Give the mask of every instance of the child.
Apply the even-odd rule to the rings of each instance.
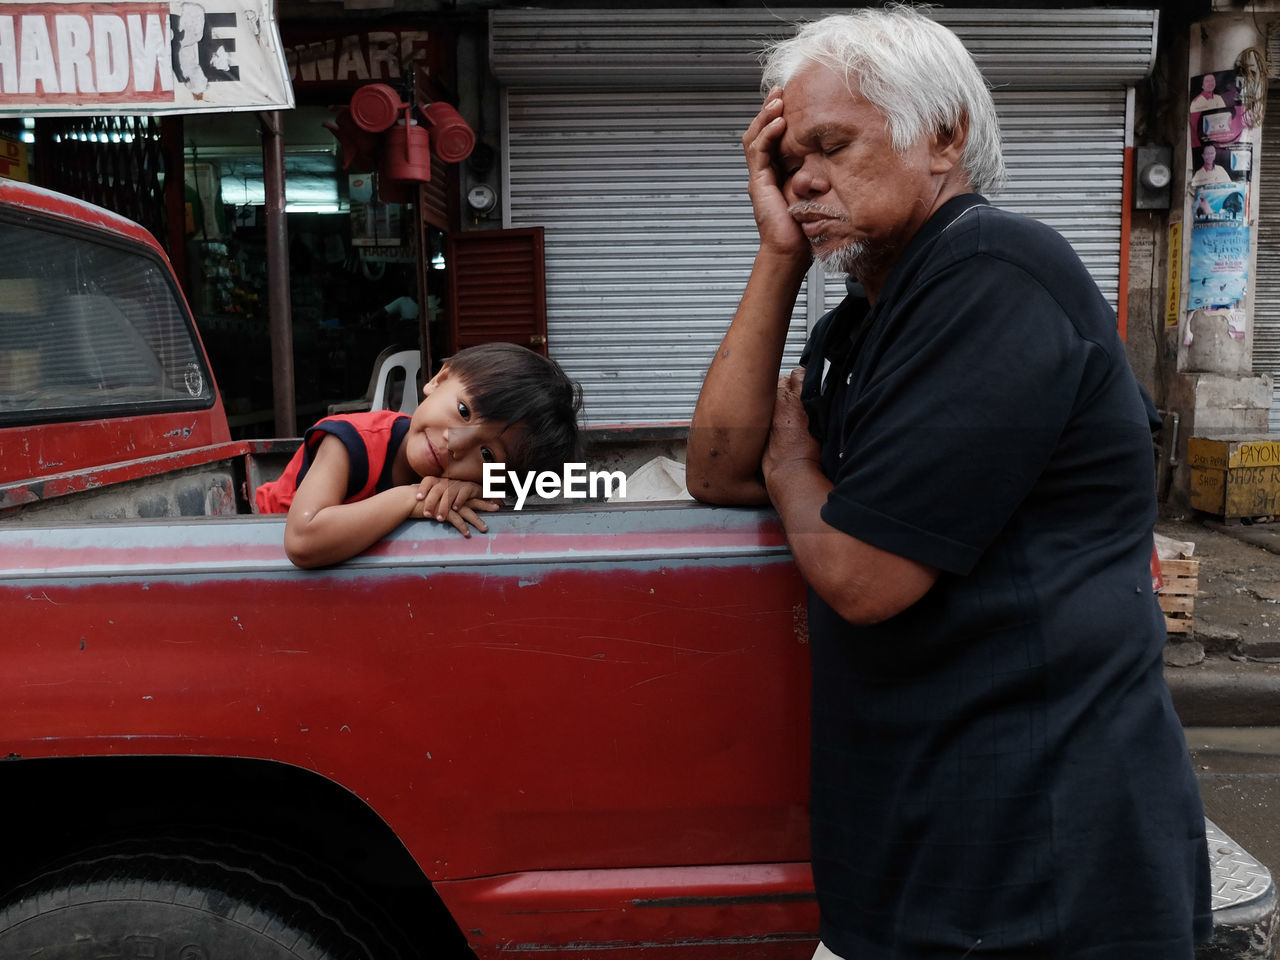
[[[516,344],[496,343],[466,348],[448,360],[423,389],[424,400],[411,416],[388,410],[331,416],[312,426],[281,477],[257,488],[255,499],[260,513],[288,513],[284,537],[286,553],[297,567],[314,567],[335,563],[361,552],[411,517],[448,522],[469,538],[469,525],[487,533],[487,527],[476,511],[495,511],[499,504],[480,498],[484,462],[504,463],[509,471],[558,469],[578,453],[577,416],[581,406],[581,389],[555,362]]]

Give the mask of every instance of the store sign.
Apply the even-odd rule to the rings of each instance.
[[[300,37],[301,31],[290,31],[286,37],[286,57],[289,67],[289,78],[301,95],[311,87],[356,86],[371,82],[395,83],[411,76],[418,67],[431,68],[434,57],[432,46],[434,39],[427,30],[388,28],[345,33],[331,32],[323,36]]]
[[[293,95],[270,0],[202,0],[198,2],[30,2],[23,0],[0,0],[0,116],[97,113],[154,114],[292,108]]]

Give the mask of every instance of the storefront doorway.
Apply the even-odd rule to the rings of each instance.
[[[434,357],[442,350],[441,305],[447,291],[443,233],[428,227],[426,316],[422,315],[418,284],[417,232],[411,205],[379,203],[373,176],[344,170],[336,139],[323,124],[333,118],[326,108],[302,107],[285,115],[285,184],[297,428],[300,432],[338,403],[349,406],[366,394],[376,358],[389,348],[422,350],[424,336],[431,337]],[[274,433],[270,339],[267,313],[268,285],[262,157],[254,115],[189,118],[184,133],[187,255],[190,301],[227,409],[233,437],[258,437]]]

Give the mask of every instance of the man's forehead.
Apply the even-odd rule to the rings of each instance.
[[[813,64],[796,74],[781,93],[783,115],[787,122],[787,132],[797,139],[810,140],[834,133],[846,133],[871,123],[885,123],[882,111],[862,96],[856,84],[821,64]]]

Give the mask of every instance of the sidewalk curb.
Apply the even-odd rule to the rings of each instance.
[[[1200,522],[1207,529],[1231,537],[1276,554],[1280,554],[1280,523],[1252,524],[1237,523],[1229,524],[1220,521],[1204,519]]]
[[[1174,706],[1183,726],[1256,726],[1261,718],[1275,718],[1280,722],[1280,665],[1212,658],[1191,667],[1165,667],[1165,677],[1172,694]]]

